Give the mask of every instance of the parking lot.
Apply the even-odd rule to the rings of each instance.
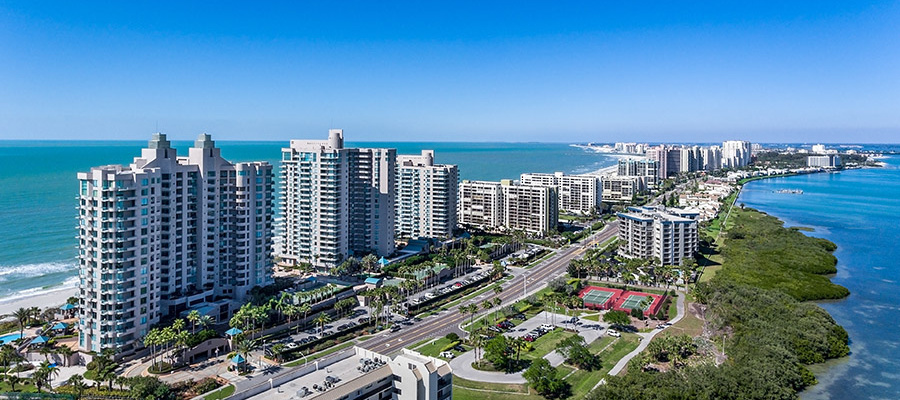
[[[585,338],[585,342],[589,344],[606,333],[608,326],[606,323],[584,320],[573,320],[572,317],[560,314],[554,314],[545,311],[526,321],[511,321],[519,324],[505,331],[503,334],[509,337],[523,337],[530,336],[535,339],[547,332],[557,327],[574,330],[580,335]],[[543,331],[536,338],[534,334]]]

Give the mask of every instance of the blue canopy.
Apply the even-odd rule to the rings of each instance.
[[[29,343],[32,344],[40,344],[47,343],[48,339],[48,337],[40,335],[38,336]]]
[[[387,260],[382,256],[377,262],[383,266],[385,266],[389,264],[389,261]]]
[[[51,329],[54,330],[63,330],[67,329],[68,325],[62,322],[59,322],[54,325],[53,325]]]
[[[230,360],[236,364],[244,363],[246,360],[239,354],[235,356]]]
[[[75,305],[67,303],[61,307],[60,306],[60,310],[65,310],[63,311],[71,310],[75,308]]]
[[[237,328],[232,328],[228,330],[224,333],[230,336],[234,336],[239,334],[243,332],[243,331]]]

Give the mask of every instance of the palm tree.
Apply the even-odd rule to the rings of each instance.
[[[53,354],[57,354],[54,348],[48,344],[43,344],[38,351],[38,353],[45,356],[45,361],[49,362],[49,356]]]
[[[315,318],[314,322],[318,325],[320,326],[320,334],[322,333],[324,329],[324,325],[330,322],[331,322],[331,318],[326,312],[322,312]]]
[[[493,300],[493,304],[495,308],[495,320],[497,317],[496,313],[500,310],[500,306],[502,305],[502,299],[499,297],[494,297]]]
[[[311,305],[307,303],[303,303],[305,304],[301,304],[298,308],[298,312],[303,314],[304,318],[304,327],[306,324],[306,320],[308,316],[308,314],[311,310]]]
[[[70,347],[63,345],[56,349],[57,353],[61,357],[63,362],[63,366],[69,366],[69,358],[77,352]]]
[[[209,326],[213,325],[214,321],[213,317],[209,315],[201,315],[198,321],[202,331],[210,327]]]
[[[516,358],[517,364],[520,360],[520,351],[527,347],[527,342],[521,337],[515,337],[510,342],[511,347],[516,351]]]
[[[196,326],[200,318],[200,314],[198,310],[191,310],[187,315],[186,317],[189,322],[191,322],[192,328],[192,334],[196,334]]]
[[[481,306],[484,311],[488,311],[493,308],[493,302],[487,299],[483,301]],[[487,316],[485,316],[484,322],[487,323]]]
[[[34,382],[40,394],[41,385],[45,385],[49,390],[52,386],[52,379],[59,374],[59,368],[51,368],[49,361],[45,361],[40,364],[39,369],[34,372],[33,377]]]
[[[11,314],[7,315],[15,318],[19,324],[20,336],[24,336],[24,328],[27,323],[31,317],[32,313],[31,309],[22,307],[16,310]]]
[[[82,396],[84,392],[87,388],[87,384],[85,383],[82,375],[76,374],[72,376],[68,379],[69,386],[71,384],[74,394],[75,400],[79,400]]]
[[[251,339],[242,339],[238,344],[237,349],[237,353],[245,359],[245,363],[239,364],[239,369],[242,364],[246,364],[248,361],[251,353],[258,348],[256,341]]]
[[[115,378],[115,384],[119,386],[119,390],[123,390],[124,392],[124,387],[129,385],[131,379],[125,376],[119,376]]]

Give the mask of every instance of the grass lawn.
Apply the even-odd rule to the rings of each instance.
[[[580,316],[579,318],[581,319],[595,321],[599,322],[600,320],[600,315],[598,314],[594,314],[592,315]]]
[[[522,395],[526,395],[533,392],[523,384],[501,384],[484,382],[472,381],[464,379],[454,375],[453,380],[454,392],[456,392],[458,386],[459,387],[468,389],[483,390],[501,392],[505,392],[521,396]],[[491,393],[490,399],[495,399],[492,396],[495,393]],[[482,394],[482,398],[486,395]],[[456,398],[455,393],[454,398]]]
[[[15,386],[15,391],[21,393],[36,393],[37,391],[34,385],[29,383],[30,384],[24,384],[20,383]],[[0,382],[0,392],[10,392],[11,388],[9,384],[5,381]]]
[[[605,375],[596,371],[589,372],[581,370],[577,370],[565,380],[571,385],[571,395],[568,399],[574,400],[579,399],[584,399],[588,393],[599,381],[605,377]]]
[[[513,393],[510,392],[488,391],[473,390],[459,386],[455,383],[458,378],[454,377],[453,392],[452,399],[455,400],[534,400],[545,400],[542,396],[535,394]]]
[[[219,400],[224,399],[234,394],[235,390],[234,385],[229,385],[218,391],[205,396],[203,400]]]
[[[621,338],[619,338],[608,348],[598,354],[602,361],[602,368],[596,372],[599,375],[605,376],[619,360],[639,346],[639,338],[637,335],[629,333],[623,333]]]
[[[544,356],[555,349],[558,343],[567,338],[575,335],[575,333],[565,331],[560,328],[557,328],[552,331],[539,338],[533,342],[534,349],[529,352],[521,354],[521,359],[535,360]]]
[[[674,319],[677,315],[677,296],[674,296],[670,302],[667,312],[667,316],[669,320]],[[678,294],[679,297],[682,294]]]
[[[350,341],[345,343],[344,343],[310,355],[306,357],[306,361],[312,361],[352,346],[356,344],[355,341]],[[303,357],[298,359],[284,364],[285,367],[293,367],[303,365],[304,361]]]
[[[434,357],[438,357],[440,352],[443,348],[451,343],[451,341],[444,337],[442,337],[430,343],[426,344],[415,350],[424,355]]]

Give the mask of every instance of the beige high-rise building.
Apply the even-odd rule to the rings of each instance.
[[[534,185],[518,185],[509,179],[500,182],[464,181],[460,184],[460,196],[459,221],[460,225],[489,230],[515,230],[538,234],[545,234],[556,228],[558,220],[558,199],[555,187]]]
[[[624,203],[631,202],[636,194],[643,192],[645,190],[644,177],[636,176],[606,176],[602,178],[602,198],[604,202],[613,203]]]
[[[423,150],[421,155],[397,155],[396,195],[395,202],[396,227],[395,232],[397,237],[414,239],[419,237],[440,238],[450,238],[457,224],[458,170],[456,165],[434,164],[434,150]]]
[[[500,182],[477,181],[464,180],[459,186],[459,197],[458,220],[459,225],[489,230],[503,227],[503,207],[502,190]]]
[[[229,317],[229,298],[236,304],[244,301],[251,288],[271,283],[273,194],[274,178],[271,165],[265,162],[231,163],[223,158],[208,134],[201,135],[186,157],[180,157],[163,134],[155,134],[149,144],[130,166],[106,165],[79,173],[79,294],[79,346],[87,352],[115,348],[119,354],[127,355],[142,347],[140,341],[150,328],[162,318],[216,302],[205,311],[218,320]]]
[[[561,172],[557,172],[553,174],[541,173],[528,173],[520,175],[520,184],[528,186],[549,186],[555,188],[558,196],[559,211],[586,214],[593,212],[599,212],[602,208],[602,189],[599,177],[590,175],[567,175]]]
[[[557,188],[549,186],[543,186],[514,184],[511,180],[502,180],[501,184],[503,208],[503,226],[507,229],[515,231],[521,231],[538,234],[545,234],[552,230],[556,229],[559,216]]]
[[[394,235],[395,223],[394,206],[396,171],[396,150],[388,148],[344,148],[343,130],[331,129],[327,140],[291,140],[290,147],[282,149],[282,181],[281,196],[284,218],[280,256],[285,262],[304,263],[326,268],[336,266],[349,257],[372,253],[384,256],[390,255],[395,249]]]

